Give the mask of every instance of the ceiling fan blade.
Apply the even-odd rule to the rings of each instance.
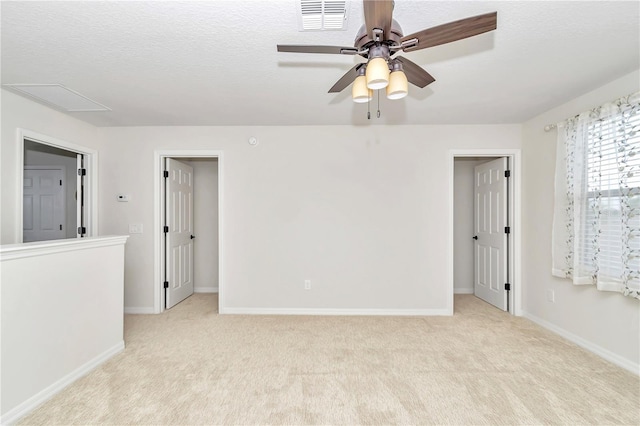
[[[358,53],[358,49],[354,47],[326,46],[314,45],[277,45],[278,52],[306,53],[334,54],[349,54],[354,55]]]
[[[331,89],[329,89],[328,93],[337,93],[343,90],[348,86],[356,79],[359,68],[365,64],[357,64],[352,68],[337,81]]]
[[[383,34],[381,34],[381,40],[385,40],[389,38],[392,22],[393,4],[393,0],[363,0],[363,6],[364,10],[365,22],[367,33],[371,40],[375,40],[376,38],[373,31],[376,28],[383,30]]]
[[[434,82],[435,80],[430,74],[421,67],[413,62],[401,56],[399,56],[394,59],[402,63],[403,69],[408,81],[413,84],[421,88],[423,88],[430,84]]]
[[[497,12],[493,12],[485,14],[463,19],[423,30],[404,37],[400,41],[404,44],[410,42],[402,49],[406,52],[417,50],[440,45],[477,35],[497,29]],[[415,43],[409,43],[415,38]]]

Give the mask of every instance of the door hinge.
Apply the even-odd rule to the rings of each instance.
[[[78,175],[81,176],[86,176],[86,169],[84,168],[80,168],[82,169],[78,169]]]
[[[165,178],[168,178],[169,176],[169,172],[165,170],[163,173],[163,177]]]
[[[511,289],[511,284],[509,283],[505,283],[505,289],[506,291],[510,291]]]
[[[62,180],[59,181],[59,186],[62,186]]]
[[[511,229],[509,228],[511,227],[507,226],[505,227],[505,231],[503,231],[507,234],[510,234]]]
[[[163,232],[166,233],[170,232],[169,231],[169,227],[168,226],[164,226],[163,228]]]
[[[77,233],[81,235],[85,234],[86,232],[86,227],[78,227],[77,229]]]
[[[169,286],[169,285],[168,281],[164,281],[164,287],[166,290]]]
[[[508,178],[512,175],[511,174],[510,170],[505,170],[504,175],[507,179]]]

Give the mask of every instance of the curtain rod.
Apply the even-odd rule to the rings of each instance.
[[[548,125],[544,126],[544,131],[547,132],[551,131],[552,130],[557,128],[557,125],[555,124],[546,124]]]

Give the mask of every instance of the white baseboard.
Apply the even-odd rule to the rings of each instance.
[[[0,419],[0,424],[4,425],[13,424],[39,406],[54,396],[66,387],[91,371],[115,355],[124,350],[125,345],[123,340],[117,344],[58,380],[49,386],[7,412]]]
[[[194,287],[194,293],[218,293],[218,287]]]
[[[631,361],[615,353],[608,350],[551,323],[525,311],[522,311],[522,316],[547,329],[563,337],[581,347],[601,357],[606,360],[635,374],[640,376],[640,364]]]
[[[154,314],[155,312],[153,307],[124,307],[124,314]]]
[[[220,314],[268,315],[307,315],[330,316],[451,316],[450,310],[445,309],[349,309],[311,308],[226,308],[220,308]]]
[[[454,290],[454,294],[474,294],[474,289],[472,288],[455,288]]]

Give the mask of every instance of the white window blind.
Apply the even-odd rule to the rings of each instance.
[[[553,275],[572,279],[574,284],[596,284],[599,290],[620,291],[625,295],[640,298],[640,92],[581,114],[559,124],[555,182],[556,184],[553,232]]]
[[[640,132],[633,130],[640,128],[640,114],[629,115],[617,114],[614,117],[596,120],[588,126],[587,132],[588,138],[587,189],[588,201],[586,215],[585,238],[586,246],[583,252],[583,262],[598,265],[597,274],[610,280],[622,281],[624,274],[624,258],[627,251],[640,253],[640,238],[630,238],[625,233],[625,226],[640,230],[640,214],[634,213],[633,209],[639,207],[640,194],[633,195],[640,187],[640,153],[636,153],[632,147],[640,145]],[[624,223],[625,216],[628,223]]]

